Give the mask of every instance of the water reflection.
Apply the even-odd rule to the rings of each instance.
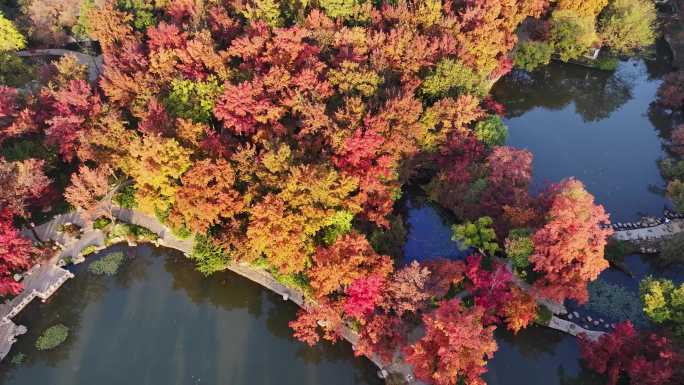
[[[518,117],[535,108],[541,107],[552,110],[561,110],[573,103],[575,113],[579,115],[584,122],[598,121],[607,118],[620,107],[633,98],[633,90],[636,74],[630,71],[620,71],[616,74],[606,71],[590,70],[584,67],[553,62],[549,65],[531,73],[523,71],[515,71],[498,82],[493,91],[494,98],[505,102],[509,117]]]
[[[489,385],[563,385],[568,377],[578,376],[583,373],[579,363],[579,347],[574,337],[543,327],[534,326],[513,335],[504,330],[497,330],[496,335],[499,348],[494,357],[488,364],[488,372],[484,377]]]
[[[13,367],[6,359],[0,373],[0,384],[120,384],[124,383],[147,384],[294,384],[380,384],[370,363],[364,359],[355,359],[349,345],[343,343],[333,346],[325,344],[315,349],[311,349],[293,339],[287,324],[294,316],[297,309],[295,305],[234,274],[225,273],[206,278],[197,273],[190,262],[179,253],[145,246],[124,250],[135,257],[128,260],[118,275],[110,278],[93,276],[79,266],[76,278],[67,282],[48,304],[33,303],[16,321],[28,326],[29,333],[21,337],[9,356],[21,352],[28,355],[24,365]],[[64,345],[47,352],[36,352],[33,345],[39,333],[47,327],[59,322],[70,327],[70,337]]]
[[[459,244],[451,239],[452,235],[451,226],[456,222],[454,217],[443,209],[428,201],[423,194],[412,190],[405,201],[407,227],[408,233],[403,249],[404,263],[408,263],[414,260],[420,261],[434,259],[438,257],[460,259],[468,255],[468,251],[459,249]]]
[[[534,154],[533,169],[535,191],[542,189],[549,182],[556,182],[566,177],[574,176],[582,180],[598,202],[605,206],[614,221],[634,220],[642,215],[659,215],[668,201],[661,193],[664,183],[656,163],[664,156],[661,140],[650,119],[658,116],[650,108],[660,81],[652,77],[643,61],[623,61],[615,73],[592,70],[583,67],[556,63],[531,74],[516,73],[503,79],[495,86],[494,95],[508,108],[509,145],[530,150]]]
[[[639,282],[643,279],[650,275],[659,278],[670,279],[676,284],[684,283],[684,265],[678,264],[669,266],[665,269],[657,265],[654,255],[630,255],[625,257],[623,263],[630,275],[616,269],[610,269],[603,272],[599,278],[608,282],[618,284],[638,294]]]

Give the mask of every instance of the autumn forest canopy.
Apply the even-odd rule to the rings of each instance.
[[[561,60],[578,59],[599,42],[618,54],[633,54],[654,40],[655,11],[642,0],[452,0],[380,1],[348,0],[186,0],[52,1],[26,0],[0,18],[0,62],[2,66],[0,92],[0,295],[17,295],[23,287],[13,277],[45,257],[45,251],[19,235],[19,228],[60,210],[77,209],[96,219],[98,202],[117,187],[114,202],[157,217],[180,237],[194,240],[193,259],[202,273],[211,274],[239,262],[265,269],[287,285],[302,291],[311,305],[290,323],[296,337],[310,344],[338,340],[344,327],[360,334],[354,353],[392,361],[400,351],[419,379],[436,385],[481,384],[487,361],[498,349],[492,333],[497,326],[516,332],[549,315],[539,301],[588,300],[587,285],[610,265],[603,255],[610,231],[608,215],[577,178],[556,181],[539,194],[531,194],[532,153],[505,145],[504,107],[487,96],[491,85],[515,66],[530,70],[558,55]],[[464,260],[439,259],[405,265],[390,244],[403,236],[402,219],[396,204],[408,185],[420,188],[429,199],[452,212],[459,220],[453,235],[471,254]],[[675,384],[679,355],[665,336],[643,334],[622,324],[601,355],[585,341],[590,367],[612,379],[628,376],[635,384]],[[88,63],[72,55],[44,63],[29,62],[15,54],[26,47],[62,47],[71,40],[90,47],[85,53],[103,58],[98,78],[89,78]],[[520,43],[519,27],[532,23],[536,34]],[[647,373],[651,367],[664,368],[656,382]],[[422,337],[408,338],[419,327]],[[629,363],[615,360],[629,354]]]

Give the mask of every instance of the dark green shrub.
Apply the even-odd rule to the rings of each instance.
[[[548,325],[553,315],[553,314],[547,307],[543,305],[539,305],[535,322],[541,325]]]
[[[554,50],[553,46],[547,42],[535,41],[528,41],[520,44],[514,54],[514,63],[515,67],[523,69],[527,71],[532,71],[541,66],[549,63]]]
[[[678,233],[663,241],[659,260],[657,261],[663,266],[668,266],[677,263],[684,263],[684,233]]]
[[[154,14],[154,2],[150,0],[117,0],[117,7],[123,11],[127,11],[133,15],[133,23],[136,29],[143,31],[149,27],[156,24],[156,18]]]
[[[93,228],[99,230],[101,230],[108,226],[111,222],[112,221],[108,218],[104,217],[98,217],[93,223]]]
[[[127,185],[120,188],[114,196],[112,200],[120,206],[124,208],[133,209],[137,207],[137,204],[135,196],[136,191],[135,187],[131,184],[132,185]]]
[[[659,162],[660,171],[663,177],[668,180],[679,179],[684,179],[684,160],[675,160],[671,158],[667,158]]]
[[[606,245],[604,255],[605,259],[614,263],[618,263],[622,262],[625,256],[632,254],[638,251],[637,247],[631,243],[626,241],[618,240],[611,238]]]
[[[408,232],[401,216],[396,215],[390,218],[390,227],[386,229],[384,228],[375,228],[369,236],[369,242],[375,251],[380,254],[391,256],[398,260],[403,257],[403,250],[407,235]]]
[[[193,244],[193,249],[189,257],[196,262],[197,270],[206,275],[209,275],[218,271],[224,270],[230,262],[230,258],[224,249],[214,243],[211,238],[199,234],[195,236],[195,240]]]
[[[153,241],[157,239],[158,235],[149,229],[141,226],[128,224],[131,233],[138,241]]]
[[[26,355],[22,353],[16,353],[12,358],[10,362],[13,365],[20,365],[25,361],[26,357]]]

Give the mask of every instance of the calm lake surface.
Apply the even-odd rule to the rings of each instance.
[[[493,90],[494,98],[506,106],[508,114],[506,122],[509,128],[508,145],[527,149],[533,153],[534,190],[539,191],[549,182],[558,182],[564,178],[573,176],[583,181],[587,188],[606,209],[614,221],[633,221],[644,215],[660,216],[667,201],[661,192],[665,184],[658,170],[657,161],[665,156],[658,129],[667,130],[667,122],[659,122],[657,114],[650,107],[660,83],[661,68],[654,63],[650,67],[643,61],[627,61],[621,63],[617,71],[611,72],[593,70],[578,66],[554,63],[531,74],[524,72],[514,72],[497,83]]]
[[[293,339],[287,323],[295,317],[296,305],[233,273],[221,273],[204,278],[180,252],[143,245],[136,248],[124,248],[131,257],[114,277],[95,276],[79,265],[76,278],[69,280],[47,305],[35,301],[16,318],[16,323],[28,326],[29,332],[19,338],[7,360],[20,351],[27,355],[25,363],[15,367],[3,361],[0,383],[31,385],[119,385],[123,384],[154,385],[228,384],[233,385],[316,385],[321,384],[344,385],[380,385],[375,368],[367,359],[355,358],[349,344],[341,343],[311,348]],[[37,352],[32,346],[42,330],[56,323],[62,323],[70,328],[70,336],[64,344],[51,351]]]
[[[132,257],[115,277],[97,277],[85,271],[85,266],[76,267],[77,277],[67,282],[48,304],[33,303],[14,320],[30,329],[20,338],[0,370],[0,385],[101,385],[116,384],[163,385],[216,384],[245,385],[322,385],[381,384],[374,367],[365,359],[354,358],[348,343],[311,348],[294,340],[286,323],[295,318],[297,306],[230,272],[205,278],[193,270],[192,264],[176,251],[140,246],[134,249],[122,248]],[[657,190],[665,185],[655,164],[664,154],[659,135],[669,129],[669,122],[649,109],[665,67],[657,62],[625,61],[615,73],[595,71],[575,66],[554,64],[532,74],[514,73],[501,80],[493,91],[495,98],[508,107],[509,145],[529,149],[534,155],[534,190],[571,175],[580,178],[617,221],[635,220],[641,214],[659,215],[667,201]],[[592,385],[601,383],[580,368],[578,346],[574,338],[546,328],[532,327],[514,336],[502,330],[497,331],[498,350],[485,377],[489,385]],[[465,253],[450,238],[454,218],[421,199],[406,199],[408,235],[404,250],[406,261],[439,257],[461,258]],[[57,322],[70,327],[68,342],[52,351],[38,352],[32,347],[39,333]],[[616,271],[607,271],[601,278],[634,289],[637,282]],[[627,259],[641,277],[651,272],[650,266],[635,255]],[[16,352],[28,355],[23,365],[13,366],[8,361]]]

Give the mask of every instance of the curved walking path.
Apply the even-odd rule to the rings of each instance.
[[[24,231],[23,235],[36,241],[52,240],[63,248],[51,260],[36,269],[32,270],[24,280],[25,290],[11,302],[0,306],[0,313],[2,317],[0,324],[0,360],[8,353],[17,336],[26,331],[25,327],[16,325],[10,320],[36,296],[44,300],[51,295],[69,278],[73,277],[72,273],[58,266],[58,261],[67,257],[77,259],[83,249],[90,246],[105,248],[105,235],[102,231],[93,229],[78,211],[56,216],[52,220],[33,229]],[[110,214],[119,221],[147,228],[158,236],[158,245],[178,250],[188,255],[192,252],[193,241],[176,237],[171,230],[154,218],[138,211],[119,207],[112,204],[110,198],[114,191],[111,191],[99,207],[100,212]],[[227,269],[257,283],[304,308],[316,305],[306,299],[301,291],[286,286],[279,282],[268,272],[245,263],[229,263]],[[411,365],[405,363],[401,354],[397,353],[391,362],[384,362],[377,357],[368,357],[380,370],[379,374],[384,377],[390,375],[407,385],[424,385],[415,379]],[[585,333],[589,338],[598,339],[604,332],[586,330],[572,322],[558,318],[554,315],[547,326],[575,336]],[[84,230],[79,238],[71,238],[60,232],[60,226],[67,223],[78,224]],[[339,332],[342,337],[354,346],[358,340],[358,334],[345,325]],[[564,314],[565,310],[561,305],[540,301],[557,314]],[[523,289],[528,289],[522,281],[516,280]]]
[[[66,214],[56,216],[52,220],[33,229],[22,231],[24,236],[35,241],[54,241],[63,248],[54,257],[37,269],[31,270],[24,281],[25,290],[13,300],[0,306],[2,317],[0,324],[0,361],[8,353],[17,336],[25,332],[27,328],[13,324],[11,318],[24,308],[36,296],[44,300],[56,291],[66,279],[73,277],[72,273],[58,266],[58,261],[68,257],[73,259],[77,258],[83,249],[89,246],[105,248],[105,233],[88,227],[86,222],[79,212],[71,212]],[[193,241],[185,239],[180,239],[155,218],[138,211],[122,208],[103,202],[99,211],[111,213],[119,221],[147,228],[158,236],[158,245],[179,250],[187,255],[192,252]],[[248,279],[257,283],[304,308],[316,305],[306,300],[302,292],[279,283],[268,271],[243,263],[230,263],[226,268]],[[411,366],[403,362],[401,355],[397,354],[392,362],[386,363],[375,357],[368,357],[379,369],[382,376],[391,375],[402,379],[402,384],[411,385],[423,385],[423,383],[415,380]],[[66,223],[75,223],[85,230],[78,239],[69,237],[58,230]],[[346,326],[340,330],[340,335],[354,346],[358,340],[358,334]],[[33,282],[40,282],[52,289],[48,292],[32,290]]]

